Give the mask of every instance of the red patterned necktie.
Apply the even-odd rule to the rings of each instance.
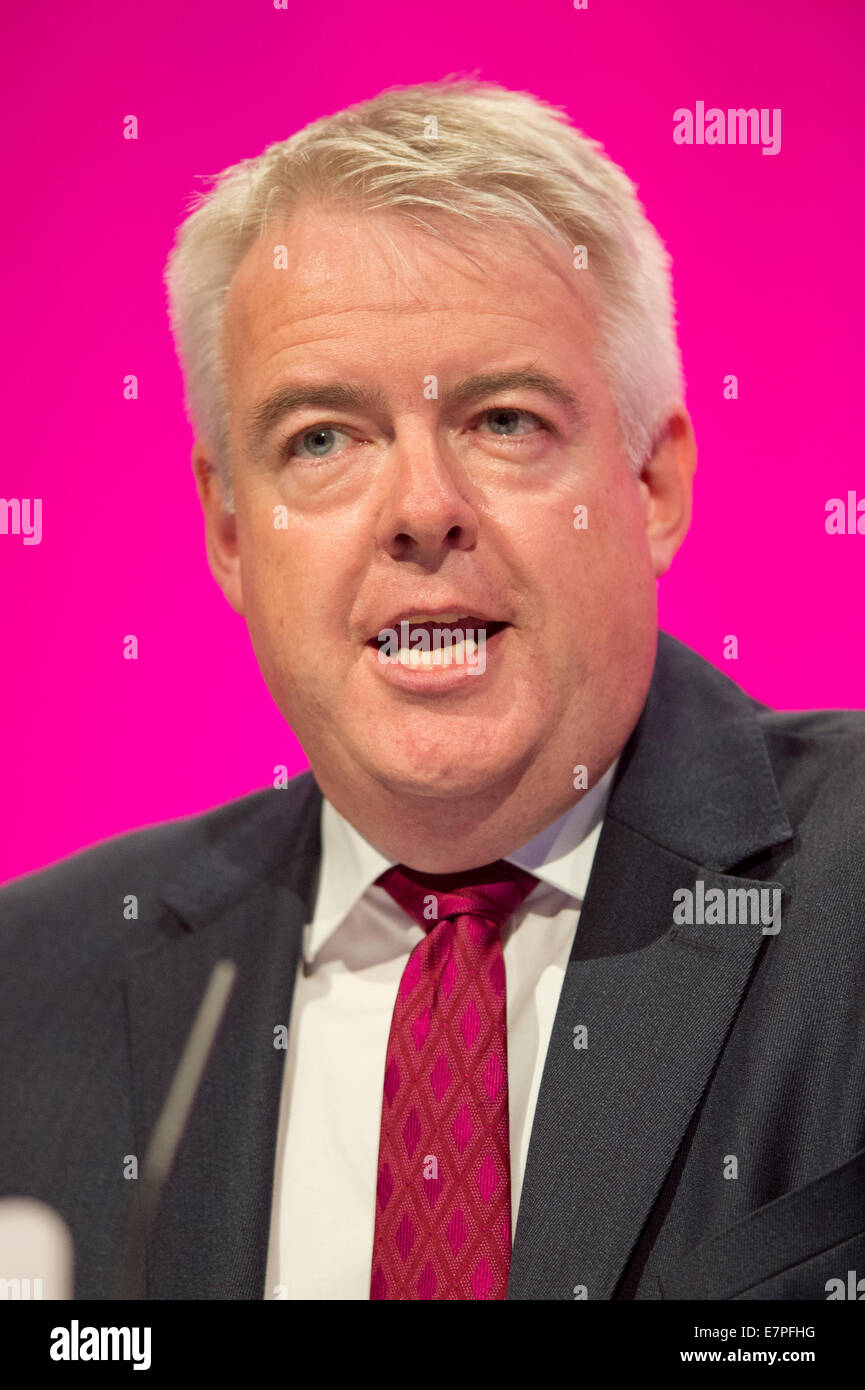
[[[507,1051],[506,979],[501,938],[502,927],[539,880],[513,864],[501,860],[481,868],[451,875],[425,875],[398,865],[389,869],[377,880],[427,933],[411,952],[401,979],[391,1023],[384,1077],[370,1299],[505,1299],[511,1252],[511,1213]]]

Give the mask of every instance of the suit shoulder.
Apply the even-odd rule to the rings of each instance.
[[[799,739],[816,740],[830,739],[846,741],[865,749],[865,709],[830,709],[781,710],[757,704],[758,715],[765,732]]]
[[[844,838],[847,845],[860,844],[865,849],[865,711],[828,709],[824,710],[780,711],[758,707],[758,718],[782,797],[796,823],[822,824]]]
[[[865,777],[865,710],[835,709],[784,711],[757,705],[757,717],[773,757],[782,763],[786,760],[812,763],[817,771],[828,773],[849,769],[853,777]]]
[[[104,931],[107,903],[121,904],[126,895],[136,895],[142,908],[152,906],[163,886],[173,881],[199,855],[242,834],[255,837],[255,825],[271,815],[277,797],[280,807],[289,811],[302,803],[310,789],[311,773],[297,775],[284,790],[260,790],[208,810],[115,835],[46,867],[21,876],[0,887],[0,934],[22,922],[34,925],[48,920],[92,921]]]

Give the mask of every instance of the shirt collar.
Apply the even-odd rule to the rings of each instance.
[[[386,858],[373,846],[323,796],[321,810],[321,863],[315,910],[304,934],[304,958],[310,963],[381,873],[398,861]],[[577,803],[525,845],[503,858],[529,871],[544,883],[583,902],[618,757],[598,782]]]

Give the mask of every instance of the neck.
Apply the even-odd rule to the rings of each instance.
[[[485,865],[516,851],[576,805],[599,781],[620,751],[612,750],[588,768],[588,789],[574,789],[568,782],[552,796],[553,781],[544,769],[535,768],[503,785],[459,796],[408,793],[368,779],[365,785],[349,784],[313,769],[322,794],[353,827],[385,857],[423,873],[447,874]]]

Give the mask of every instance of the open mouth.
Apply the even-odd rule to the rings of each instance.
[[[435,667],[476,663],[479,651],[484,656],[487,644],[510,624],[504,621],[495,621],[475,615],[448,614],[436,619],[409,617],[398,621],[391,627],[384,628],[365,644],[378,651],[381,661],[396,661],[404,666],[428,669]]]

